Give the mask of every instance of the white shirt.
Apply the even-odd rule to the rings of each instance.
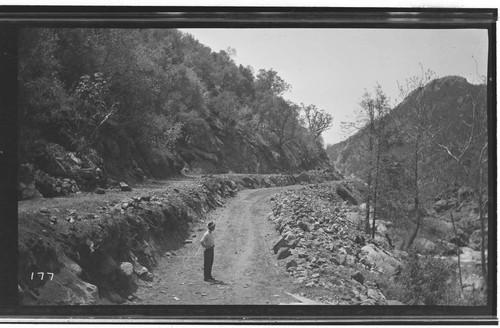
[[[213,247],[215,245],[214,240],[213,233],[208,230],[207,230],[203,236],[200,241],[200,244],[206,249]]]

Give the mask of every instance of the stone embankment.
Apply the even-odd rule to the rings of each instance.
[[[305,286],[303,295],[326,304],[343,305],[395,305],[403,303],[388,299],[380,292],[378,281],[391,281],[401,268],[403,252],[393,250],[384,234],[386,222],[379,222],[375,239],[371,239],[358,228],[362,211],[358,204],[359,194],[346,182],[333,182],[306,186],[298,190],[282,192],[273,198],[274,208],[269,217],[281,235],[281,239],[277,241],[273,249],[277,257],[286,267],[289,274],[296,278],[296,282]]]
[[[45,208],[18,214],[19,292],[21,303],[27,305],[60,305],[123,303],[134,298],[133,294],[139,283],[152,280],[159,256],[175,256],[174,250],[191,241],[190,228],[194,223],[204,219],[208,212],[224,204],[224,199],[232,196],[240,189],[272,187],[340,180],[341,176],[333,171],[311,171],[296,175],[235,175],[203,176],[181,186],[158,189],[142,195],[127,197],[125,192],[122,201],[109,203],[104,206],[96,206],[90,211],[81,214],[70,208]]]

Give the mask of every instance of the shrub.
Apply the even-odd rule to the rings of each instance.
[[[402,295],[404,304],[419,305],[440,305],[447,303],[446,298],[447,293],[451,286],[449,282],[453,276],[456,270],[456,264],[448,260],[440,259],[430,255],[423,256],[412,250],[406,260],[402,271],[397,280],[403,288]]]

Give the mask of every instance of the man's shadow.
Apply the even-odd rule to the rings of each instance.
[[[216,284],[219,285],[227,285],[226,283],[221,280],[214,279],[214,280],[209,283],[214,285]]]

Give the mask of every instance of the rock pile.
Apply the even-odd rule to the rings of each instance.
[[[91,190],[98,186],[104,186],[105,182],[105,177],[100,165],[102,168],[103,161],[95,150],[88,149],[83,152],[78,154],[65,150],[62,146],[51,143],[43,143],[39,142],[33,151],[34,155],[31,163],[20,163],[18,178],[18,199],[22,200],[40,197],[48,197],[67,196],[72,193],[76,193],[82,190]]]
[[[289,274],[296,278],[296,282],[316,290],[317,299],[325,303],[343,305],[387,305],[387,300],[377,287],[375,276],[389,279],[396,273],[401,263],[401,259],[392,253],[384,237],[379,235],[373,240],[357,229],[358,206],[354,191],[349,185],[335,182],[308,186],[298,190],[282,192],[273,198],[274,208],[269,217],[282,237],[274,244],[273,251],[286,267]]]

